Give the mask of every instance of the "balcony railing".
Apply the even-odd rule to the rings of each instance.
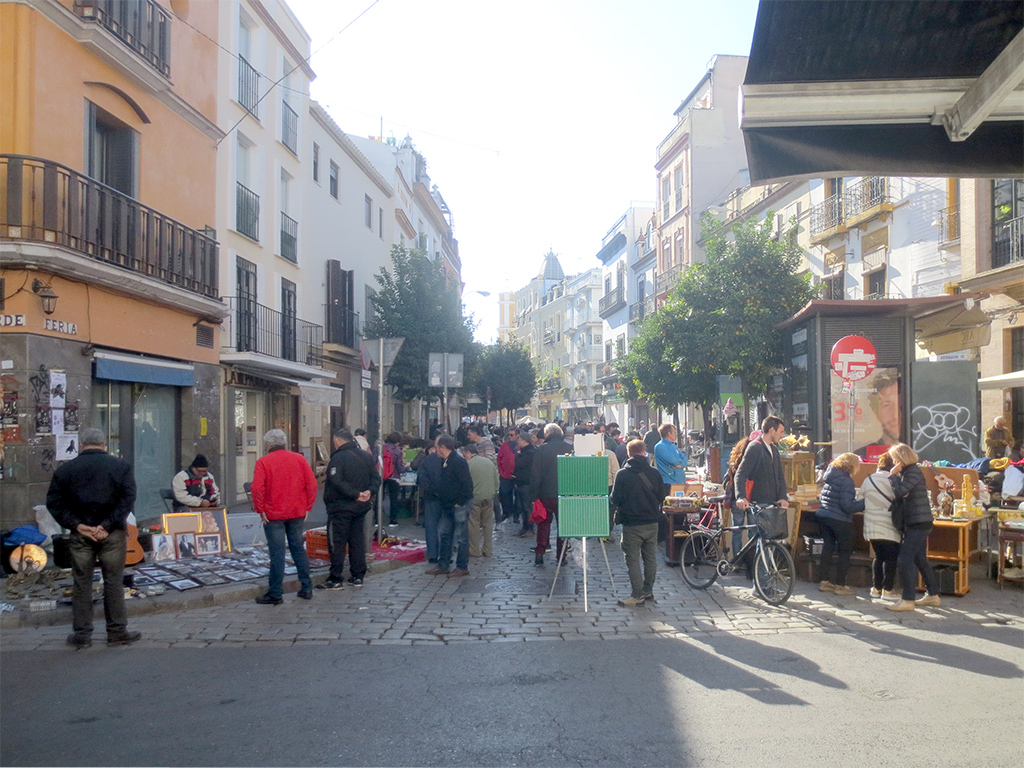
[[[938,214],[939,228],[939,244],[944,245],[956,242],[960,240],[960,218],[959,205],[954,205],[939,210]]]
[[[629,322],[642,323],[645,318],[654,313],[655,309],[655,299],[654,295],[650,295],[631,305],[629,313]]]
[[[810,233],[811,237],[836,228],[843,224],[844,216],[843,195],[837,194],[827,198],[821,203],[812,207],[810,213]]]
[[[992,268],[999,268],[1024,261],[1024,217],[1019,217],[993,225]]]
[[[227,320],[227,333],[221,335],[226,341],[225,348],[233,351],[254,353],[313,366],[321,366],[323,351],[323,330],[322,326],[277,311],[244,297],[227,297],[223,299],[231,311]]]
[[[281,256],[293,263],[297,263],[297,239],[298,223],[284,212],[281,212]]]
[[[882,210],[884,206],[891,205],[888,178],[875,176],[876,177],[867,177],[849,187],[845,193],[845,204],[844,216],[847,221]]]
[[[130,198],[122,193],[59,164],[36,158],[14,155],[0,155],[0,239],[27,240],[63,246],[87,256],[211,298],[218,296],[218,245],[214,239]]]
[[[599,313],[603,318],[612,313],[625,306],[626,302],[626,296],[625,285],[619,284],[599,300]]]
[[[239,71],[238,94],[238,103],[254,117],[258,119],[259,87],[259,73],[245,58],[239,55],[238,60]]]
[[[660,294],[669,290],[676,281],[681,271],[681,264],[674,264],[662,272],[656,275],[655,282],[655,293]]]
[[[282,102],[282,142],[292,153],[297,153],[298,143],[298,115],[286,102]]]
[[[341,305],[328,304],[324,306],[325,312],[325,342],[346,346],[353,349],[357,349],[360,336],[360,318],[359,313]]]
[[[237,182],[236,195],[236,231],[256,241],[259,241],[259,196],[240,182]]]
[[[170,76],[170,16],[161,6],[152,0],[75,0],[74,10],[77,15],[84,19],[97,21],[139,55],[164,76]]]

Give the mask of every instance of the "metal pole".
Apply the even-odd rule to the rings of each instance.
[[[848,451],[852,453],[854,449],[854,432],[856,424],[856,411],[855,384],[852,380],[850,383],[849,404],[849,422],[850,426],[849,430]]]
[[[384,340],[382,335],[379,341],[379,367],[378,376],[379,380],[378,413],[378,440],[380,448],[379,453],[382,463],[382,455],[384,448],[383,432],[384,402]],[[377,536],[379,544],[383,539],[383,505],[384,487],[383,482],[378,492]]]
[[[443,422],[447,434],[452,434],[450,427],[450,420],[448,396],[448,353],[445,351],[443,361],[443,381],[444,389],[443,393],[444,401],[444,411]]]

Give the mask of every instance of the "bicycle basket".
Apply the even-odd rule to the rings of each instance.
[[[767,506],[757,510],[754,516],[754,521],[761,536],[766,539],[782,539],[788,535],[788,522],[786,510],[777,506]]]

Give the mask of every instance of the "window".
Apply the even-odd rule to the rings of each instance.
[[[624,357],[626,353],[626,338],[624,334],[620,334],[616,339],[615,348],[615,355],[616,359]]]
[[[611,362],[614,358],[614,346],[612,342],[608,341],[605,345],[605,362]]]
[[[319,183],[319,161],[320,149],[317,143],[313,143],[312,170],[313,181]]]
[[[872,272],[867,275],[865,289],[866,298],[886,298],[887,267],[883,267]]]
[[[239,256],[236,256],[236,318],[237,332],[236,347],[238,351],[256,351],[257,327],[257,270],[255,264]]]
[[[378,232],[380,239],[383,239],[383,229],[384,213],[383,208],[378,208]]]
[[[1024,179],[1000,179],[992,181],[992,230],[993,234],[992,255],[992,268],[998,268],[1024,260]]]
[[[259,75],[252,63],[253,59],[252,46],[252,28],[244,17],[240,19],[239,33],[238,78],[238,103],[255,118],[258,118],[259,86]]]
[[[675,169],[675,209],[677,212],[683,208],[683,169],[681,165]]]
[[[333,198],[338,199],[339,195],[339,186],[338,181],[339,177],[337,164],[332,161],[331,160],[329,168],[329,193]]]
[[[292,263],[297,263],[297,244],[298,222],[289,215],[290,201],[291,176],[282,169],[281,174],[281,219],[280,242],[280,255]]]
[[[372,212],[373,204],[372,199],[368,195],[364,195],[364,222],[366,227],[372,231],[373,227],[372,216]]]
[[[328,260],[327,265],[327,313],[325,325],[325,341],[355,348],[355,338],[357,315],[353,309],[354,271],[342,269],[341,262],[337,260]]]
[[[670,208],[671,186],[671,179],[667,177],[662,180],[662,198],[663,220],[667,220],[669,218]]]
[[[138,133],[106,111],[87,101],[87,175],[94,179],[131,197],[137,197]]]
[[[240,233],[254,240],[259,240],[259,196],[248,187],[249,182],[251,162],[251,144],[239,133],[236,148],[236,172],[237,176],[236,193],[236,218],[235,229]]]
[[[296,357],[296,322],[297,302],[296,287],[294,283],[282,277],[281,286],[281,358],[294,361]]]
[[[677,234],[676,239],[676,258],[680,264],[684,263],[684,255],[685,231],[681,228]]]

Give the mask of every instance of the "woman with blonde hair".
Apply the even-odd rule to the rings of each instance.
[[[821,505],[816,514],[823,540],[821,557],[819,590],[840,595],[851,595],[855,592],[845,584],[853,548],[853,514],[864,511],[865,501],[856,499],[856,488],[851,474],[861,461],[854,453],[842,453],[831,462],[824,475],[824,484],[821,494]],[[833,579],[833,552],[837,553]]]
[[[864,480],[860,488],[865,502],[863,535],[871,544],[875,554],[873,565],[873,586],[870,593],[871,597],[900,598],[894,589],[901,536],[893,522],[891,508],[894,501],[894,496],[889,480],[889,472],[895,463],[889,453],[883,453],[878,459],[876,472]]]
[[[933,518],[925,478],[918,464],[919,457],[907,444],[897,443],[889,449],[888,453],[895,463],[889,473],[889,480],[897,502],[902,504],[902,529],[903,539],[898,559],[898,567],[902,580],[902,599],[887,608],[893,611],[914,611],[916,605],[937,607],[941,605],[936,575],[927,558],[927,541],[933,526]],[[927,589],[926,595],[915,602],[919,571],[922,575]]]

